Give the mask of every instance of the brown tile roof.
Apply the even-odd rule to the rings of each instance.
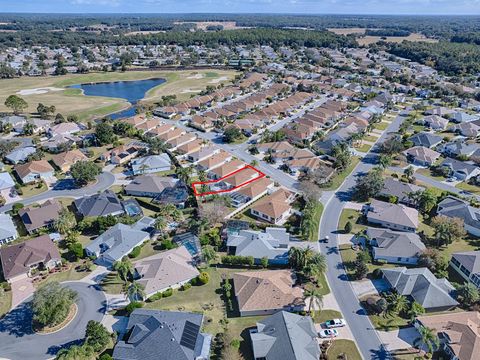
[[[237,192],[238,193],[245,195],[252,199],[261,194],[269,187],[273,184],[273,181],[265,177],[262,178],[244,186],[240,188]]]
[[[179,153],[186,154],[196,151],[201,148],[202,144],[202,140],[198,139],[192,141],[182,145],[177,148],[177,150]]]
[[[225,176],[245,166],[245,165],[246,164],[239,160],[235,159],[222,165],[212,170],[211,172],[215,174],[220,178]]]
[[[171,140],[177,138],[186,133],[186,131],[180,128],[176,128],[163,134],[158,136],[159,139],[166,141]]]
[[[70,168],[74,163],[80,161],[84,161],[88,159],[87,156],[77,149],[58,154],[52,156],[52,160],[55,165],[62,169],[66,167]]]
[[[261,199],[252,206],[251,209],[264,214],[272,218],[276,219],[290,209],[291,207],[288,201],[292,194],[290,191],[284,189],[280,189],[275,192]]]
[[[220,152],[203,160],[197,163],[201,166],[207,169],[210,169],[220,165],[224,163],[228,158],[232,158],[230,154],[223,150],[220,151]]]
[[[292,272],[289,270],[268,270],[264,271],[257,271],[241,272],[233,274],[234,289],[238,302],[240,311],[270,310],[279,309],[295,305],[303,305],[303,291],[298,287],[294,287],[294,282],[292,278]]]
[[[61,261],[61,257],[58,250],[53,242],[47,234],[18,244],[0,248],[0,255],[2,266],[4,276],[7,280],[19,275],[28,273],[30,267],[41,262],[45,263],[51,260]]]
[[[38,161],[34,161],[24,164],[17,165],[15,166],[15,170],[20,177],[22,178],[26,176],[31,173],[42,173],[53,172],[54,170],[50,164],[45,160],[40,160]]]
[[[48,200],[39,207],[34,207],[32,206],[23,208],[19,211],[19,215],[23,222],[27,231],[31,232],[40,228],[47,226],[57,219],[59,218],[59,214],[62,208],[61,204],[57,200],[53,199],[54,200]]]
[[[447,334],[450,340],[448,344],[459,360],[474,360],[478,359],[480,352],[480,314],[474,310],[469,312],[465,312],[446,314],[427,316],[420,316],[416,319],[425,326],[429,328],[434,329],[439,333]]]
[[[183,135],[174,139],[171,139],[166,142],[171,145],[173,147],[175,147],[181,144],[187,143],[196,139],[196,136],[190,133],[187,133]]]

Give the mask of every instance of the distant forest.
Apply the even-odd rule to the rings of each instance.
[[[337,48],[358,46],[355,40],[355,35],[336,35],[325,30],[329,28],[365,28],[367,35],[386,37],[385,42],[369,46],[381,48],[393,54],[429,65],[444,73],[451,75],[475,74],[480,72],[480,16],[377,16],[355,15],[285,15],[241,14],[149,14],[127,15],[118,14],[100,15],[90,15],[26,14],[0,14],[0,30],[14,30],[14,32],[0,32],[0,48],[42,45],[54,47],[61,46],[75,46],[92,44],[107,45],[139,45],[176,44],[185,46],[199,44],[210,46],[225,45],[254,45],[324,47]],[[219,26],[210,26],[209,32],[197,31],[192,32],[198,21],[235,21],[237,26],[251,29],[222,30]],[[388,43],[388,36],[407,36],[412,33],[420,33],[428,37],[438,39],[440,43],[406,42],[398,44]],[[163,31],[155,34],[124,35],[136,31]]]

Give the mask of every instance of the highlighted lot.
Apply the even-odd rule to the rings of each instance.
[[[201,182],[193,182],[192,186],[195,196],[203,196],[224,193],[232,192],[239,188],[258,180],[266,176],[264,173],[255,168],[250,165],[245,165],[245,166],[218,179]]]

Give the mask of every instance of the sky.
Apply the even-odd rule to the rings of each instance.
[[[480,0],[0,0],[0,12],[82,13],[289,13],[312,14],[381,14],[450,15],[457,14],[476,15],[480,14]]]

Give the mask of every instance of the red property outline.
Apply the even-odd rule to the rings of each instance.
[[[260,179],[266,176],[264,173],[250,165],[246,164],[245,166],[216,180],[212,180],[203,182],[192,182],[191,185],[193,189],[195,196],[203,196],[222,193],[229,192],[233,191],[241,187]],[[260,175],[253,179],[247,181],[241,184],[230,189],[220,190],[216,191],[212,191],[201,193],[197,193],[196,185],[206,185],[210,184],[217,183],[239,172],[247,169],[252,169]]]

